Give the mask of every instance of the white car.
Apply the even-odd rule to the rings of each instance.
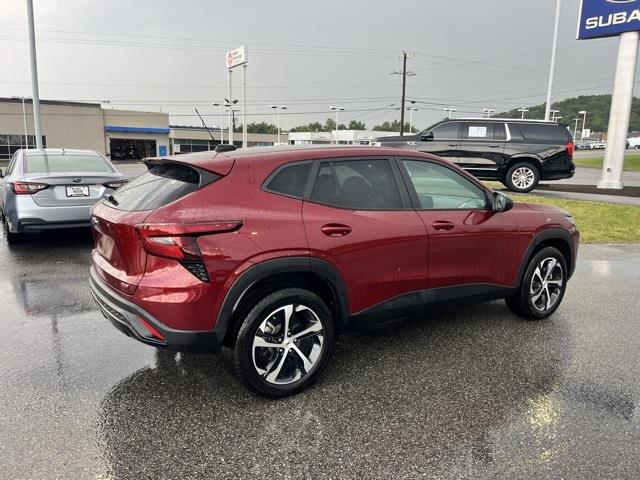
[[[640,137],[632,137],[627,139],[628,148],[632,148],[636,149],[640,148]]]

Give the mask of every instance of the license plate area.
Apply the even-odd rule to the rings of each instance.
[[[79,186],[73,185],[75,186],[66,186],[66,197],[88,197],[90,194],[89,190],[89,186],[77,185]]]

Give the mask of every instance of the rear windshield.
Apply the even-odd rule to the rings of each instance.
[[[566,142],[572,139],[571,134],[565,126],[561,125],[515,123],[510,123],[509,127],[512,139],[517,140],[528,140],[538,142]]]
[[[192,168],[181,165],[158,165],[152,167],[145,173],[118,190],[107,200],[111,206],[122,210],[131,211],[152,210],[168,204],[199,189],[200,176],[198,172]]]
[[[26,156],[24,162],[24,173],[57,173],[80,172],[105,173],[112,173],[113,169],[101,156],[95,155],[61,154],[37,154]]]

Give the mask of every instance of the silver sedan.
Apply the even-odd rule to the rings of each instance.
[[[40,232],[44,230],[90,226],[90,214],[94,204],[127,182],[126,177],[115,169],[111,162],[99,153],[89,150],[53,149],[21,149],[14,154],[5,172],[0,172],[0,215],[4,223],[7,241],[11,243],[17,241],[24,232]]]

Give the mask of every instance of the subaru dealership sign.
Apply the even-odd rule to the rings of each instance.
[[[578,39],[586,39],[604,37],[617,35],[629,31],[635,31],[640,30],[640,0],[582,0],[578,28]]]

